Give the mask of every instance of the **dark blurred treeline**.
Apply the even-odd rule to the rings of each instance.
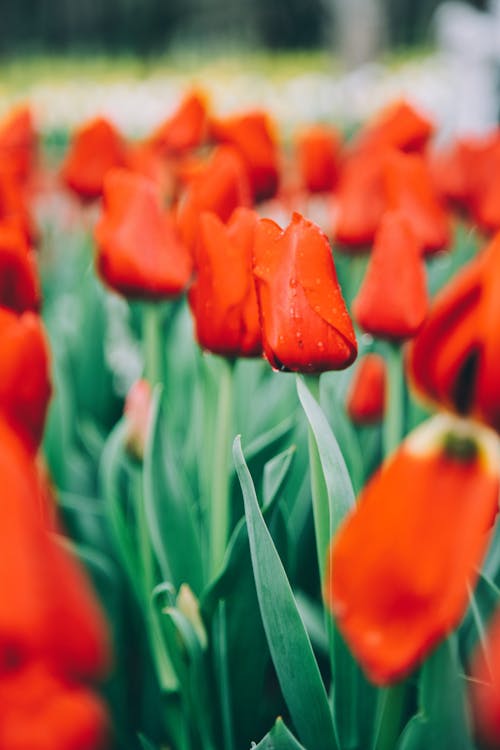
[[[306,49],[333,43],[339,14],[351,0],[0,0],[0,54],[7,55],[31,52],[102,52],[109,53],[128,52],[143,56],[184,46],[195,48],[229,41],[246,46],[280,49]],[[428,41],[429,23],[436,8],[443,0],[365,0],[371,4],[375,3],[383,24],[383,42],[389,46],[424,44]],[[483,9],[487,0],[470,0],[470,4]],[[364,24],[361,16],[357,23]]]

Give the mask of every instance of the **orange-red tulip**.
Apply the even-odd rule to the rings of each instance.
[[[103,703],[87,687],[79,685],[66,678],[43,659],[23,664],[21,668],[2,673],[0,681],[0,702],[2,709],[0,716],[0,749],[5,750],[103,750],[108,747],[109,723]]]
[[[500,234],[497,234],[486,249],[480,255],[461,270],[435,298],[427,320],[410,348],[409,363],[410,377],[415,387],[424,397],[441,406],[463,414],[469,414],[500,431],[500,343],[496,324],[500,315]]]
[[[273,196],[278,188],[280,170],[278,145],[275,133],[276,129],[269,115],[264,111],[257,110],[224,118],[212,120],[211,131],[214,138],[217,142],[229,144],[236,148],[244,160],[255,200],[264,200]]]
[[[408,152],[421,151],[425,148],[434,130],[432,123],[407,102],[403,100],[392,103],[376,115],[358,134],[354,140],[353,147],[357,150],[377,149],[389,147]]]
[[[284,231],[271,220],[262,219],[257,226],[254,250],[254,269],[261,320],[264,354],[274,369],[303,372],[318,372],[345,368],[353,362],[357,353],[357,345],[352,323],[346,308],[338,282],[330,246],[327,238],[318,227],[295,212],[289,225]]]
[[[309,192],[319,192],[331,190],[336,183],[339,169],[339,160],[341,141],[340,136],[335,129],[322,125],[315,125],[302,130],[296,137],[296,149],[298,166],[301,183]]]
[[[347,247],[360,247],[364,249],[372,243],[386,205],[383,183],[383,163],[387,152],[383,149],[377,149],[354,154],[346,158],[342,166],[334,205],[333,228],[333,236],[336,241]]]
[[[49,373],[49,358],[47,345],[43,329],[39,318],[31,312],[24,313],[20,316],[4,308],[0,308],[0,415],[7,420],[22,437],[26,444],[34,451],[38,447],[43,431],[47,407],[51,392]]]
[[[61,176],[66,185],[84,200],[91,200],[101,196],[106,173],[114,167],[125,167],[127,163],[127,148],[124,140],[114,125],[104,118],[98,117],[81,126],[73,136],[69,151],[61,168]]]
[[[251,207],[252,203],[249,183],[246,169],[242,158],[236,150],[229,146],[218,146],[206,164],[196,166],[188,183],[185,194],[181,198],[177,213],[177,218],[182,240],[190,248],[194,250],[197,234],[200,215],[204,211],[210,211],[216,214],[223,222],[227,222],[235,209],[240,206]]]
[[[348,414],[353,422],[359,424],[370,424],[378,422],[383,418],[385,405],[386,375],[385,361],[381,355],[374,353],[369,353],[359,359],[348,392],[346,406]]]
[[[1,538],[2,564],[0,568],[1,588],[4,594],[0,607],[0,665],[5,662],[13,665],[28,659],[46,658],[63,674],[72,679],[84,680],[101,676],[109,664],[109,649],[104,621],[84,576],[75,560],[42,525],[42,516],[53,513],[51,508],[43,507],[49,495],[43,489],[33,455],[13,429],[0,416],[0,465],[2,480]]]
[[[486,742],[488,747],[497,748],[500,744],[500,615],[497,610],[488,626],[484,643],[478,643],[472,662],[471,669],[472,680],[469,684],[475,726],[478,734]]]
[[[207,134],[208,122],[208,116],[206,96],[201,91],[191,91],[184,97],[176,111],[163,123],[156,129],[148,141],[157,151],[164,155],[180,154],[200,146],[204,141]]]
[[[159,187],[154,181],[126,170],[119,169],[110,171],[104,182],[103,213],[95,228],[95,236],[97,247],[96,263],[102,279],[112,288],[127,297],[160,299],[179,295],[185,288],[191,276],[192,264],[190,253],[181,241],[173,219],[162,207]]]
[[[21,105],[11,110],[0,123],[0,162],[8,164],[18,178],[22,181],[26,181],[32,171],[36,150],[37,138],[31,109],[26,105]]]
[[[468,586],[473,586],[488,543],[489,534],[498,509],[500,456],[498,439],[493,432],[463,420],[440,415],[417,428],[375,475],[361,494],[355,509],[345,520],[332,544],[329,561],[329,578],[325,593],[346,642],[370,679],[379,684],[386,684],[401,679],[412,671],[438,642],[459,624],[468,603]]]
[[[229,357],[246,356],[256,356],[262,354],[262,347],[257,300],[252,270],[252,255],[255,232],[259,218],[253,210],[239,207],[225,226],[214,213],[203,213],[200,218],[198,237],[195,255],[195,279],[189,293],[189,301],[195,322],[196,337],[201,347],[218,354]]]
[[[443,249],[450,243],[450,224],[448,216],[435,191],[433,185],[430,170],[424,158],[418,154],[410,154],[394,151],[386,157],[383,171],[387,210],[399,210],[407,219],[424,252],[430,253]]]
[[[0,221],[0,306],[19,312],[30,310],[37,311],[40,301],[40,293],[35,255],[29,246],[24,232],[18,222],[10,220]]]
[[[389,212],[384,215],[377,233],[373,250],[362,285],[353,303],[353,313],[356,320],[365,331],[377,337],[396,341],[405,339],[415,335],[424,322],[428,308],[425,268],[421,256],[421,247],[416,238],[406,217],[399,212]]]
[[[9,221],[9,223],[17,223],[19,227],[25,235],[28,242],[32,243],[36,240],[37,233],[29,207],[28,193],[25,186],[9,165],[0,161],[0,221]]]

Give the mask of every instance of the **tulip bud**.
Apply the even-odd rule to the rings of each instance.
[[[150,426],[151,414],[151,388],[149,382],[142,379],[135,382],[128,394],[125,403],[124,412],[127,429],[126,430],[125,443],[127,450],[139,460],[143,460],[146,442]]]

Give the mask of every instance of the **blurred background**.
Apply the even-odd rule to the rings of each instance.
[[[3,57],[25,53],[70,52],[129,53],[143,58],[179,48],[207,49],[229,44],[233,47],[287,50],[329,48],[335,55],[342,54],[349,64],[360,62],[367,54],[382,50],[428,46],[431,42],[431,21],[441,0],[298,0],[143,0],[2,0],[2,22],[0,26],[0,51]],[[469,4],[477,9],[486,10],[486,0],[473,0]]]
[[[30,100],[42,129],[71,128],[84,119],[102,113],[132,136],[142,136],[172,111],[186,87],[199,84],[206,89],[218,111],[225,112],[258,104],[267,108],[286,130],[308,121],[335,120],[339,125],[354,126],[392,99],[403,96],[437,120],[442,140],[467,132],[484,132],[498,122],[500,79],[500,0],[200,0],[2,0],[0,31],[0,115],[19,100]]]

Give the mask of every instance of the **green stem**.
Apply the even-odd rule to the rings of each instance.
[[[227,647],[226,608],[225,600],[221,600],[218,605],[214,620],[214,626],[216,629],[216,635],[215,642],[217,658],[217,669],[221,708],[223,736],[223,744],[224,750],[234,750],[234,741],[231,704],[231,693],[229,677]]]
[[[324,587],[326,570],[327,553],[332,533],[328,498],[328,494],[316,440],[310,425],[308,431],[308,445],[312,503],[318,563],[320,575],[321,589]],[[311,393],[319,404],[320,388],[319,376],[307,376],[306,383]]]
[[[383,430],[384,455],[385,459],[394,452],[399,445],[404,435],[404,399],[405,389],[404,376],[402,364],[401,347],[391,342],[387,344],[386,353],[387,376],[386,397],[386,406]]]
[[[164,383],[163,352],[164,346],[162,309],[160,305],[155,303],[144,303],[142,310],[142,322],[144,362],[144,376],[153,388],[158,383]]]
[[[374,738],[372,750],[395,750],[397,742],[402,730],[403,719],[407,696],[408,688],[407,680],[387,688],[380,689],[377,710]]]
[[[230,515],[230,503],[229,462],[232,421],[233,379],[233,363],[225,358],[219,358],[219,378],[216,404],[215,431],[214,436],[207,436],[208,440],[213,438],[213,447],[210,488],[210,503],[209,507],[210,521],[209,527],[210,535],[209,539],[210,551],[210,577],[215,577],[219,571],[224,558],[229,533]]]

